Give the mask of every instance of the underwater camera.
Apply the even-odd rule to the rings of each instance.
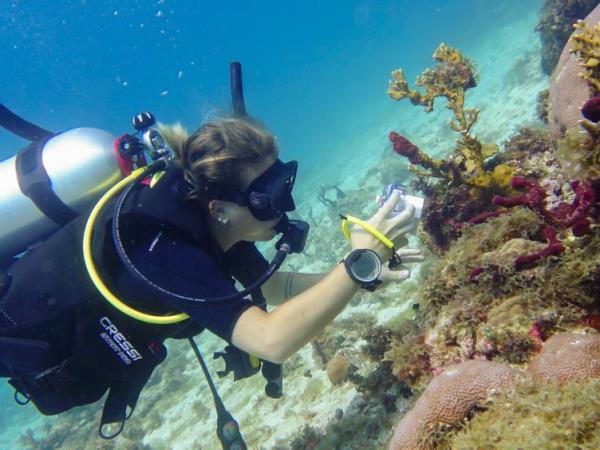
[[[390,217],[396,216],[404,210],[407,205],[411,205],[415,208],[415,212],[413,218],[418,221],[421,217],[424,205],[425,199],[421,197],[407,194],[407,188],[400,184],[390,184],[384,187],[382,195],[377,197],[377,201],[380,207],[387,201],[394,191],[400,191],[400,198],[390,214]]]

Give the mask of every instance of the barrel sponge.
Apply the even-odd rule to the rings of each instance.
[[[515,370],[494,362],[481,360],[469,360],[456,365],[450,366],[440,374],[433,378],[410,412],[407,413],[397,425],[389,445],[389,450],[425,450],[433,447],[429,437],[439,426],[450,426],[459,424],[472,409],[485,403],[488,398],[496,392],[512,385],[519,372]]]
[[[529,373],[536,379],[560,384],[568,382],[587,382],[590,378],[600,377],[600,334],[557,333],[546,341],[541,352],[530,364],[528,368]]]
[[[550,102],[549,125],[553,141],[556,142],[563,137],[567,129],[578,126],[579,120],[582,120],[581,109],[584,103],[591,95],[590,89],[587,83],[579,74],[582,70],[577,55],[570,53],[571,44],[569,41],[564,48],[551,78],[549,98]],[[600,22],[600,4],[585,18],[586,24],[593,26]]]

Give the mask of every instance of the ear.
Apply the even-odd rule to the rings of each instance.
[[[227,203],[229,203],[224,201],[218,200],[211,200],[208,205],[208,209],[210,216],[217,220],[219,222],[224,224],[228,223],[230,219],[229,215],[229,209]]]

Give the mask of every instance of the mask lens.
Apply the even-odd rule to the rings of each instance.
[[[249,187],[248,202],[248,206],[252,214],[258,219],[264,221],[272,220],[281,216],[285,212],[295,210],[295,205],[291,194],[295,181],[297,169],[297,162],[293,161],[286,163],[277,160],[269,169],[255,180]]]

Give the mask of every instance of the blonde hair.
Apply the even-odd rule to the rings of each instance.
[[[248,118],[222,118],[204,124],[190,136],[180,123],[170,125],[158,124],[159,129],[166,141],[176,154],[178,164],[182,167],[186,180],[192,184],[194,188],[189,197],[206,203],[209,199],[206,194],[209,186],[228,191],[241,191],[243,186],[245,171],[255,168],[265,161],[278,158],[278,150],[273,135],[255,120]]]

